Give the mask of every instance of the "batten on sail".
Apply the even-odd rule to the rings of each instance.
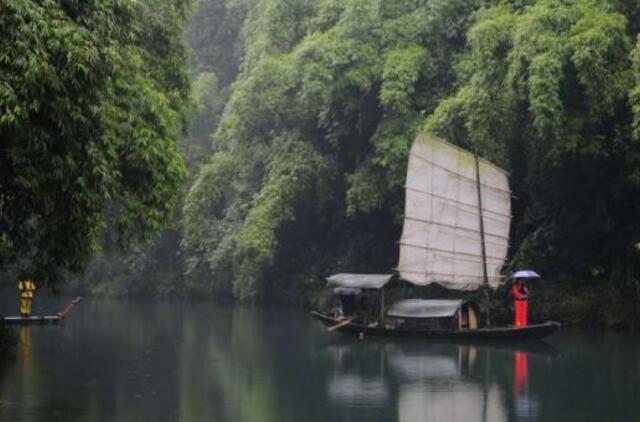
[[[511,194],[506,173],[486,160],[478,159],[486,260],[483,259],[476,171],[476,161],[473,154],[428,134],[422,132],[416,138],[411,149],[407,173],[404,227],[400,245],[400,255],[398,269],[402,278],[415,284],[424,285],[436,282],[448,288],[463,290],[475,290],[484,283],[483,263],[486,262],[488,284],[496,287],[500,280],[500,271],[507,256],[509,230],[511,218]]]

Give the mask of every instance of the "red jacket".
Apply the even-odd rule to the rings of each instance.
[[[527,287],[523,285],[520,289],[518,285],[514,284],[512,287],[512,294],[515,300],[526,300],[528,299],[529,291]]]

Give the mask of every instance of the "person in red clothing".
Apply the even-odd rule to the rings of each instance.
[[[529,291],[522,279],[516,279],[512,287],[512,294],[514,298],[515,317],[515,321],[514,323],[515,327],[527,327],[527,305],[528,301]]]

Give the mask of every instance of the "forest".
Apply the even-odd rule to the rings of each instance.
[[[273,302],[310,305],[318,302],[326,276],[339,272],[389,272],[396,266],[404,205],[404,184],[409,147],[416,134],[423,129],[479,154],[509,171],[514,200],[507,274],[519,268],[535,268],[545,279],[531,288],[533,317],[543,316],[574,323],[629,327],[640,322],[640,6],[632,0],[244,0],[44,1],[8,0],[0,4],[0,25],[6,33],[0,40],[0,272],[7,283],[28,272],[51,288],[110,296],[192,297],[241,302]],[[508,300],[506,290],[494,291],[495,307]]]

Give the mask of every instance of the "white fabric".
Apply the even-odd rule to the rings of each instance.
[[[464,302],[463,300],[434,300],[412,299],[405,299],[394,303],[389,309],[386,314],[391,317],[406,318],[430,318],[453,317]]]
[[[420,133],[416,138],[411,149],[406,181],[405,216],[398,269],[402,278],[416,285],[425,285],[436,282],[448,288],[460,290],[475,290],[483,284],[483,272],[475,160],[473,154],[428,134]],[[488,280],[490,285],[497,286],[500,280],[500,271],[506,258],[511,217],[511,196],[506,172],[480,158],[479,162]]]
[[[339,273],[326,278],[328,286],[362,289],[362,288],[375,289],[379,289],[385,285],[390,280],[393,275],[391,274],[365,274],[343,273]]]
[[[510,276],[514,279],[523,278],[540,278],[540,275],[534,271],[530,270],[521,270],[516,272]]]

